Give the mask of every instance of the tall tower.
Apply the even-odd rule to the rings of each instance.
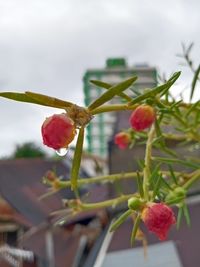
[[[106,67],[101,69],[88,69],[85,74],[83,78],[84,84],[84,90],[85,102],[86,106],[87,106],[103,93],[103,89],[97,87],[91,84],[89,80],[101,80],[111,84],[115,84],[130,77],[135,75],[138,76],[138,79],[134,85],[129,89],[125,92],[130,96],[134,96],[133,90],[141,90],[147,88],[151,88],[155,87],[157,83],[156,76],[157,76],[156,69],[145,64],[136,65],[132,67],[127,66],[126,60],[123,58],[110,58],[106,60]],[[101,114],[97,115],[90,123],[87,128],[88,151],[92,153],[100,156],[106,159],[107,155],[107,145],[109,140],[113,133],[113,127],[116,119],[115,112],[108,112],[110,113]],[[121,101],[117,97],[110,101],[113,103]]]

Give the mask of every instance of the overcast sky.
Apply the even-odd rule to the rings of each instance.
[[[189,70],[179,65],[180,60],[175,56],[181,49],[181,42],[189,43],[194,41],[195,45],[191,53],[197,66],[200,61],[200,34],[199,30],[200,20],[199,16],[200,0],[151,0],[29,0],[0,0],[0,91],[16,91],[23,92],[27,90],[34,91],[62,98],[83,105],[83,90],[82,77],[87,68],[103,68],[107,57],[126,57],[129,65],[142,62],[146,62],[150,65],[157,67],[161,73],[165,72],[167,75],[177,70],[184,70],[178,85],[185,87],[191,83]],[[40,127],[45,117],[59,111],[53,109],[9,101],[1,98],[0,103],[0,156],[9,155],[13,150],[15,144],[27,141],[34,141],[41,145]],[[196,98],[200,97],[197,92]]]

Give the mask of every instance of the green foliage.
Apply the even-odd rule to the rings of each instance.
[[[13,158],[46,158],[47,156],[45,152],[42,149],[32,142],[28,142],[26,143],[22,143],[24,144],[17,145],[12,155],[10,156]]]
[[[129,88],[137,79],[137,77],[133,77],[120,83],[111,87],[110,89],[103,94],[101,96],[88,106],[88,109],[91,110],[92,110],[102,105],[110,100],[115,96],[120,94],[121,93],[125,90]]]
[[[69,212],[76,213],[91,209],[111,207],[113,208],[124,202],[127,210],[127,200],[129,209],[124,212],[113,223],[110,228],[110,231],[114,231],[132,215],[134,223],[131,235],[131,242],[132,246],[137,237],[137,233],[140,224],[143,219],[143,210],[148,207],[153,203],[162,202],[168,206],[175,205],[179,208],[177,222],[177,226],[180,226],[182,217],[184,217],[188,225],[190,225],[190,218],[188,209],[185,202],[188,190],[195,181],[200,178],[200,168],[198,160],[192,160],[185,155],[180,155],[167,145],[171,141],[177,144],[187,144],[198,145],[200,141],[200,100],[195,103],[184,103],[184,100],[176,101],[172,96],[170,90],[181,74],[180,72],[176,72],[164,83],[152,89],[145,89],[143,93],[135,92],[135,97],[128,96],[125,91],[138,79],[134,76],[117,84],[112,85],[101,81],[92,80],[91,83],[105,90],[98,98],[87,107],[80,107],[73,103],[37,93],[29,92],[22,93],[8,92],[1,92],[0,96],[9,99],[62,109],[73,122],[78,134],[70,176],[70,181],[61,181],[56,178],[56,183],[49,180],[48,183],[54,190],[56,185],[56,189],[68,187],[75,191],[76,198],[65,203],[74,203],[69,207]],[[146,146],[145,155],[144,159],[138,161],[138,170],[131,174],[124,173],[99,177],[94,177],[90,179],[80,180],[79,173],[83,151],[83,144],[85,132],[85,128],[92,118],[100,113],[125,110],[133,110],[140,105],[145,105],[151,106],[156,115],[156,120],[152,122],[150,129],[146,129],[142,132],[131,129],[126,130],[131,136],[131,143],[130,148],[134,150],[134,145],[138,144]],[[137,179],[137,191],[129,195],[120,191],[120,196],[115,198],[96,203],[85,203],[81,200],[77,190],[81,185],[96,183],[101,183],[117,181],[128,178]],[[14,158],[25,157],[45,157],[45,153],[39,148],[32,143],[27,143],[17,147],[13,155]],[[199,79],[200,67],[194,68],[189,56],[192,48],[192,44],[187,48],[183,45],[183,53],[182,57],[187,61],[194,75],[191,85],[190,98],[190,102],[193,98],[194,94]],[[110,104],[110,101],[116,96],[122,98],[125,104]],[[177,165],[184,170],[180,172],[176,172]],[[185,171],[186,166],[190,171]],[[154,154],[155,149],[158,153]]]

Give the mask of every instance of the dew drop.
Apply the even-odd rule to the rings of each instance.
[[[58,156],[62,156],[61,157],[66,155],[68,153],[69,149],[70,148],[61,148],[57,150],[56,149],[56,153]]]

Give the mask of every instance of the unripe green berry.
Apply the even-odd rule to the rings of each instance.
[[[138,198],[137,197],[133,197],[128,200],[128,205],[129,209],[133,210],[137,210],[140,209],[141,205],[142,205],[142,201]]]
[[[176,188],[175,188],[174,192],[176,195],[176,197],[185,197],[186,193],[186,190],[182,187],[178,187]]]
[[[175,199],[176,197],[176,195],[174,191],[170,191],[167,196],[166,195],[165,201],[167,201],[167,202]]]

